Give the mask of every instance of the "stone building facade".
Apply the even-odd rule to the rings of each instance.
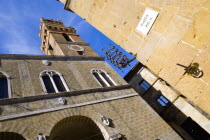
[[[137,58],[142,65],[133,69],[126,77],[127,80],[135,89],[166,121],[171,123],[174,128],[178,126],[177,131],[185,121],[194,123],[208,134],[210,133],[210,83],[210,77],[209,68],[210,62],[209,53],[210,37],[209,39],[210,30],[209,26],[210,22],[210,4],[209,0],[123,0],[93,0],[89,1],[85,0],[58,0],[64,4],[64,9],[74,12],[92,25],[127,51],[135,54]],[[196,77],[186,73],[187,69],[196,63],[201,74]],[[163,106],[159,103],[162,101],[171,102]],[[183,114],[182,118],[179,114]],[[186,130],[189,131],[196,131],[194,130]]]
[[[75,29],[63,27],[61,21],[55,21],[42,18],[40,36],[42,39],[41,48],[44,53],[49,54],[46,56],[24,55],[0,55],[0,90],[1,94],[0,107],[0,140],[35,140],[33,139],[41,140],[70,140],[139,140],[152,140],[156,139],[173,140],[178,140],[182,139],[135,91],[130,85],[129,85],[100,57],[84,42],[76,34]],[[51,32],[51,29],[58,31],[56,32]],[[72,40],[59,40],[65,38]],[[52,24],[60,24],[56,26],[52,26]],[[68,48],[68,51],[62,51]]]
[[[186,139],[190,139],[189,136],[195,139],[209,139],[210,137],[209,132],[210,134],[210,120],[209,122],[210,117],[208,113],[205,112],[198,107],[192,102],[175,89],[168,83],[146,67],[140,64],[135,66],[126,76],[125,79],[139,94],[163,119],[181,135]]]
[[[210,63],[209,52],[210,52],[209,45],[209,39],[210,30],[209,26],[210,22],[209,5],[209,0],[99,0],[58,0],[65,4],[64,8],[67,10],[73,11],[123,48],[127,51],[136,54],[138,61],[145,65],[160,77],[166,81],[196,105],[204,111],[210,114],[210,95],[208,94],[210,90],[210,76],[209,67]],[[147,34],[139,33],[137,27],[144,16],[147,8],[159,14],[151,25],[151,28]],[[198,63],[200,69],[204,72],[203,76],[199,78],[195,78],[186,74],[184,68],[177,65],[180,64],[188,67],[193,63]]]

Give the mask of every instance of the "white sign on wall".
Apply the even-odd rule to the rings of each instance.
[[[151,28],[159,13],[150,9],[146,9],[136,29],[137,31],[145,35],[147,35]]]

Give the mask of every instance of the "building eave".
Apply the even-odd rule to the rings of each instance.
[[[69,6],[71,2],[71,0],[67,0],[64,6],[64,9],[69,11],[73,12],[69,7]]]
[[[90,60],[99,61],[104,61],[104,57],[100,57],[86,56],[63,56],[47,55],[34,55],[18,54],[0,54],[0,59],[11,59],[16,60],[27,59],[42,60],[46,59],[49,60],[88,60],[86,61]]]

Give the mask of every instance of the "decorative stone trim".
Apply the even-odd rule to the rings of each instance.
[[[48,94],[44,94],[29,96],[21,97],[11,98],[1,99],[0,102],[1,107],[3,105],[8,105],[12,104],[28,102],[42,100],[52,98],[66,97],[73,96],[77,96],[81,95],[88,94],[95,92],[99,92],[97,91],[103,92],[117,90],[128,89],[132,89],[131,86],[132,85],[119,85],[121,86],[116,86],[100,88],[88,89],[82,90],[78,90],[66,92],[54,93]]]
[[[110,124],[110,122],[108,118],[104,116],[101,116],[101,120],[104,125],[109,126]]]
[[[43,55],[27,55],[11,54],[0,54],[0,59],[4,59],[21,60],[25,59],[32,60],[47,60],[45,59],[50,60],[62,60],[66,61],[66,60],[70,61],[73,60],[71,61],[76,60],[85,60],[90,61],[88,60],[100,61],[104,61],[104,58],[103,57],[99,57],[85,56],[61,56],[45,55],[47,56]]]
[[[84,42],[75,42],[67,41],[63,41],[55,40],[56,43],[65,44],[74,45],[74,46],[78,45],[83,46],[89,46],[89,44]]]
[[[49,66],[51,63],[49,60],[42,60],[42,63],[45,65]]]
[[[85,49],[79,45],[70,45],[67,47],[71,50],[75,51],[79,52],[77,51],[84,52]]]
[[[118,134],[115,134],[111,136],[110,136],[108,140],[118,140],[122,137],[120,133],[116,133]]]
[[[135,96],[139,96],[138,93],[134,93],[132,94],[124,95],[116,97],[109,98],[98,100],[96,100],[88,102],[81,103],[72,105],[68,105],[54,108],[46,109],[35,111],[34,111],[23,113],[12,115],[11,115],[0,117],[0,121],[2,121],[18,118],[34,115],[41,114],[49,112],[51,112],[65,109],[72,108],[80,107],[93,104],[105,102],[115,100],[124,99],[122,98],[127,98]]]

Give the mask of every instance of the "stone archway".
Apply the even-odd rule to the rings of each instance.
[[[0,140],[26,140],[23,136],[17,133],[11,132],[0,132]]]
[[[101,131],[94,121],[91,119],[87,117],[83,116],[73,116],[63,119],[60,121],[55,125],[50,133],[50,140],[88,140],[104,140],[104,137]]]

